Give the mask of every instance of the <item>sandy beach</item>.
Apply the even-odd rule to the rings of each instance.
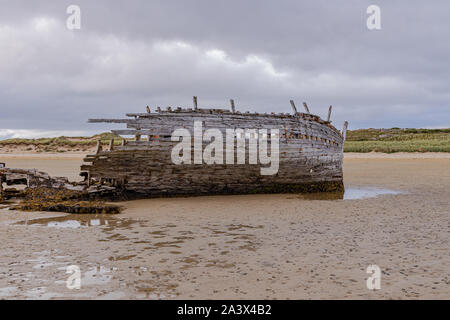
[[[0,208],[0,240],[2,244],[0,262],[0,299],[213,299],[450,299],[450,267],[449,226],[450,155],[434,154],[344,154],[344,180],[347,191],[356,194],[355,198],[331,200],[291,194],[223,196],[139,200],[120,203],[126,208],[121,215],[70,215],[54,213],[23,213]],[[0,154],[0,161],[11,167],[35,168],[76,180],[83,154]],[[374,263],[382,270],[380,290],[373,291],[366,288],[366,268]],[[66,268],[71,265],[79,266],[82,276],[80,289],[68,289]]]

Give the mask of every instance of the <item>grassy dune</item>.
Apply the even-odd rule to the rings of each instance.
[[[382,152],[386,153],[403,152],[450,152],[450,129],[406,129],[392,128],[390,129],[369,129],[351,130],[347,132],[347,140],[345,144],[345,152]],[[32,139],[14,139],[0,140],[0,152],[5,149],[9,149],[11,153],[17,150],[36,152],[59,152],[84,151],[95,146],[99,139],[103,145],[108,145],[111,139],[114,138],[114,144],[117,145],[121,144],[123,139],[119,136],[109,133],[102,133],[91,137],[64,137]]]
[[[52,138],[26,139],[19,138],[0,140],[0,151],[5,148],[10,149],[21,149],[26,151],[43,152],[57,152],[78,151],[82,151],[96,146],[98,140],[100,140],[102,145],[108,145],[113,137],[115,145],[120,145],[123,139],[119,136],[109,133],[102,133],[89,137],[66,137],[64,136]]]
[[[348,131],[344,150],[347,152],[382,152],[386,153],[403,152],[450,152],[450,129],[405,129],[393,128],[391,129],[364,129]]]

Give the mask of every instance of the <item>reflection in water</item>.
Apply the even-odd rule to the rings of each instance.
[[[344,192],[315,193],[298,195],[300,198],[308,200],[337,200],[341,199],[346,200],[353,200],[371,198],[376,197],[382,195],[390,195],[401,194],[402,192],[394,190],[384,188],[372,187],[346,187]]]
[[[18,222],[17,224],[24,225],[32,225],[52,227],[61,228],[67,228],[74,229],[82,227],[90,227],[103,226],[123,228],[128,227],[136,221],[130,219],[116,218],[110,216],[112,215],[102,214],[72,214],[66,216],[36,219],[25,221]]]
[[[74,229],[80,227],[81,225],[81,223],[75,220],[69,220],[60,222],[56,221],[52,221],[47,223],[47,226],[50,227],[66,228],[70,228]],[[38,224],[33,222],[32,222],[28,224]]]
[[[373,187],[349,187],[351,188],[346,188],[345,191],[343,199],[346,200],[363,199],[376,197],[380,195],[392,195],[401,194],[402,192],[390,189]]]

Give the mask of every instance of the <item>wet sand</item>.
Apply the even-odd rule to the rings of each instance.
[[[143,200],[124,202],[125,210],[123,214],[113,216],[95,215],[73,216],[62,214],[17,212],[0,209],[0,240],[2,244],[0,262],[0,298],[113,299],[261,299],[449,299],[450,255],[449,243],[450,181],[450,159],[436,156],[425,158],[358,158],[345,155],[344,172],[346,188],[384,188],[400,193],[354,200],[313,200],[294,194],[267,195],[218,196]],[[376,263],[381,269],[381,290],[371,291],[366,288],[366,267]],[[79,265],[82,274],[81,289],[66,289],[66,267],[70,265]],[[64,170],[79,170],[72,159],[52,159],[48,171],[70,174]],[[9,166],[12,158],[6,161]]]

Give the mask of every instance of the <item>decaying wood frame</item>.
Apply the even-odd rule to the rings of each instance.
[[[342,171],[343,149],[347,125],[341,133],[330,123],[331,105],[326,121],[311,113],[306,103],[303,103],[306,113],[298,112],[292,100],[291,105],[295,114],[242,113],[235,109],[234,101],[230,99],[231,109],[197,108],[197,97],[193,97],[194,108],[170,108],[163,110],[159,107],[153,112],[133,113],[128,113],[126,119],[89,119],[89,123],[122,123],[126,125],[126,129],[111,130],[115,134],[136,136],[135,142],[128,140],[120,146],[111,147],[106,152],[99,148],[96,154],[87,156],[81,169],[89,184],[108,182],[111,186],[119,186],[124,190],[148,196],[222,194],[296,192],[343,191],[343,175]],[[278,129],[280,133],[279,160],[278,174],[265,176],[260,175],[260,165],[248,164],[184,164],[178,165],[171,162],[171,150],[178,143],[171,140],[171,135],[176,128],[184,128],[193,133],[194,121],[202,121],[204,131],[213,127],[224,133],[229,128]],[[246,153],[248,156],[248,143],[246,143]],[[139,139],[147,135],[150,139]]]

